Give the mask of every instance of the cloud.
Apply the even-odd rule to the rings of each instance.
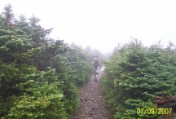
[[[54,28],[52,35],[53,38],[57,39],[58,38],[66,40],[64,41],[70,43],[74,42],[83,46],[87,46],[88,45],[93,47],[99,49],[104,52],[111,51],[119,43],[127,43],[130,39],[130,37],[134,37],[140,40],[146,45],[150,45],[158,42],[161,38],[165,42],[169,41],[165,36],[171,32],[176,26],[176,17],[174,17],[176,13],[175,1],[167,0],[148,0],[144,1],[138,0],[93,0],[86,1],[80,0],[49,0],[32,0],[28,1],[20,0],[7,0],[2,2],[0,8],[4,7],[5,3],[12,3],[15,13],[20,14],[24,14],[28,16],[35,15],[41,19],[41,23],[44,27],[49,28],[51,27]]]

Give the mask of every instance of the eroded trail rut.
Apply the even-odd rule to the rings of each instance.
[[[94,81],[93,76],[91,78],[88,83],[83,86],[80,90],[79,97],[80,100],[79,105],[76,111],[75,115],[73,119],[113,119],[112,116],[108,110],[108,108],[106,106],[105,101],[101,93],[100,86],[100,81],[103,74],[103,71],[99,71],[98,80],[97,82]]]

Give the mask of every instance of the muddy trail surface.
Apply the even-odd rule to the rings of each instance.
[[[98,74],[98,81],[96,82],[94,81],[94,77],[92,76],[88,83],[83,86],[80,90],[79,95],[79,104],[76,110],[75,115],[73,118],[74,119],[113,119],[112,115],[106,106],[105,101],[101,93],[100,84],[101,77],[103,76],[104,72],[102,69]]]

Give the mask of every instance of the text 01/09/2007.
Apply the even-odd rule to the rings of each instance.
[[[136,110],[138,115],[142,115],[145,114],[143,115],[147,114],[151,114],[149,115],[154,114],[171,114],[172,110],[172,108],[137,108]]]

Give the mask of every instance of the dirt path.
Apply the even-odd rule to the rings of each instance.
[[[91,78],[88,83],[83,86],[80,90],[79,96],[80,102],[75,114],[74,118],[72,119],[113,119],[112,116],[108,110],[105,104],[105,101],[103,97],[102,96],[100,89],[100,80],[103,74],[103,71],[100,71],[98,77],[98,81],[96,82],[94,81],[93,76]]]

